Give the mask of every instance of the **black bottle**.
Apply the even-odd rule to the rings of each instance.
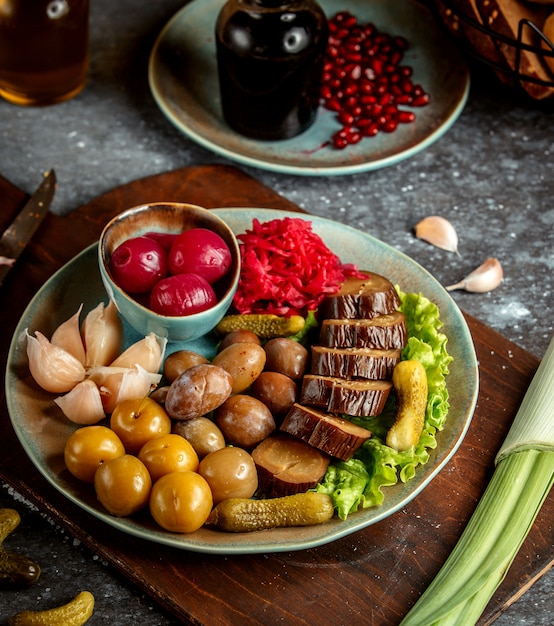
[[[304,131],[315,121],[319,100],[323,61],[328,39],[327,19],[321,7],[313,0],[228,0],[221,10],[216,23],[216,40],[219,81],[223,116],[231,128],[245,136],[262,140],[278,140],[293,137]]]

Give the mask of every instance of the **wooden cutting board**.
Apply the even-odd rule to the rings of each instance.
[[[476,347],[480,368],[480,391],[475,416],[461,448],[432,484],[405,508],[384,521],[325,546],[297,552],[226,557],[185,552],[130,537],[106,525],[69,502],[42,477],[23,451],[11,427],[3,394],[0,409],[0,476],[184,623],[201,624],[336,624],[396,626],[436,574],[458,539],[493,471],[493,461],[537,366],[539,360],[475,319],[466,315]],[[3,374],[12,333],[28,301],[50,275],[98,237],[104,224],[114,215],[128,207],[150,201],[184,201],[209,207],[266,207],[301,211],[298,207],[234,167],[210,165],[182,169],[135,181],[109,192],[64,217],[49,215],[0,290],[2,318],[1,355]],[[554,498],[551,494],[506,578],[491,601],[479,623],[488,625],[554,563]],[[25,201],[27,195],[0,177],[1,210],[0,225],[2,231]]]

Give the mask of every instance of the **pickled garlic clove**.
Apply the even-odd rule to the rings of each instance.
[[[83,364],[85,363],[85,351],[80,332],[79,318],[82,310],[83,305],[81,304],[77,312],[67,320],[57,327],[50,339],[51,343],[65,350],[71,354]]]
[[[446,287],[447,291],[462,289],[469,292],[484,293],[493,290],[500,285],[503,279],[503,269],[499,261],[495,258],[490,257],[458,283]]]
[[[160,371],[163,361],[167,340],[159,337],[150,332],[147,336],[133,344],[111,363],[111,367],[120,367],[129,368],[133,367],[137,364],[149,372],[156,373]]]
[[[35,331],[35,338],[26,331],[27,339],[27,351],[30,372],[34,380],[45,390],[54,393],[64,393],[70,390],[85,378],[86,373],[83,364],[71,354],[62,348],[53,344],[39,331]]]
[[[130,368],[114,367],[99,367],[89,372],[89,379],[94,381],[99,387],[102,399],[103,406],[106,413],[112,413],[116,406],[122,401],[128,399],[139,398],[147,396],[159,383],[161,379],[161,374],[151,373],[146,370],[139,365]]]
[[[91,379],[86,379],[79,383],[70,391],[66,394],[55,399],[54,401],[60,408],[66,417],[71,421],[77,424],[86,425],[90,425],[95,424],[100,421],[106,416],[102,402],[100,391],[97,385]]]
[[[441,249],[459,254],[458,249],[458,238],[456,230],[450,222],[441,216],[436,215],[432,215],[421,220],[415,227],[415,236]]]
[[[89,367],[94,367],[108,365],[119,355],[123,348],[123,340],[124,334],[123,325],[114,302],[110,301],[106,307],[102,302],[88,313],[81,328],[81,333],[86,352],[85,365]]]

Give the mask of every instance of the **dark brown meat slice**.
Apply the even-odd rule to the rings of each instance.
[[[321,345],[329,347],[362,347],[378,349],[402,349],[407,343],[407,329],[405,315],[399,311],[378,316],[370,319],[327,319],[322,322],[319,341]]]
[[[325,413],[313,408],[295,403],[285,418],[280,430],[287,432],[316,448],[330,455],[347,461],[371,435],[371,432],[343,418]]]
[[[320,306],[320,319],[353,319],[357,318],[368,319],[381,315],[392,313],[398,309],[401,303],[399,297],[393,284],[386,278],[378,274],[363,271],[368,275],[366,279],[348,277],[339,291],[335,294],[326,296]]]
[[[303,441],[284,432],[277,432],[264,440],[251,452],[258,471],[259,487],[266,497],[277,497],[306,491],[316,486],[324,476],[330,461],[329,455]]]
[[[377,380],[355,379],[348,380],[334,377],[319,376],[310,374],[304,376],[300,395],[299,404],[310,405],[322,408],[329,412],[354,416],[369,416],[378,415],[382,412],[392,386],[391,381]]]
[[[331,348],[315,345],[311,349],[311,364],[310,373],[317,375],[341,378],[365,378],[375,380],[383,380],[390,379],[394,368],[401,358],[401,350],[397,349],[391,350],[377,350],[369,348]]]

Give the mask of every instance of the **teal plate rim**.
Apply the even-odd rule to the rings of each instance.
[[[403,125],[393,133],[380,133],[342,151],[322,146],[340,127],[332,112],[321,109],[313,126],[297,137],[282,141],[263,142],[246,138],[231,130],[222,119],[217,76],[214,31],[216,17],[225,0],[193,0],[174,15],[161,31],[151,51],[148,69],[148,79],[152,95],[159,108],[171,123],[190,139],[209,150],[239,163],[276,172],[308,176],[352,174],[374,170],[395,164],[420,152],[442,137],[451,127],[463,111],[469,94],[470,76],[467,64],[456,45],[446,34],[429,9],[414,0],[373,0],[369,3],[362,0],[319,0],[328,17],[341,10],[349,10],[362,22],[372,21],[381,31],[405,36],[411,44],[404,61],[414,69],[414,82],[422,84],[431,97],[430,105],[415,110],[417,117],[416,123]]]
[[[300,528],[274,529],[252,533],[232,534],[204,528],[190,534],[173,534],[157,527],[146,512],[131,518],[117,518],[107,513],[96,499],[93,488],[74,479],[65,468],[63,460],[63,443],[77,426],[69,422],[53,402],[55,395],[44,392],[33,381],[28,371],[25,332],[39,330],[50,336],[57,325],[72,315],[83,302],[85,312],[107,299],[97,264],[97,245],[93,244],[71,260],[47,281],[28,305],[19,322],[11,341],[6,370],[6,397],[11,422],[22,447],[41,474],[65,497],[101,521],[129,535],[179,549],[216,554],[250,554],[302,550],[332,542],[385,519],[405,506],[427,487],[453,456],[461,444],[470,425],[477,399],[479,381],[477,360],[470,332],[462,313],[446,290],[423,268],[407,256],[388,245],[354,228],[320,217],[270,209],[231,208],[215,210],[237,234],[250,227],[254,217],[263,220],[290,217],[311,220],[314,229],[344,262],[358,263],[360,267],[386,275],[404,290],[422,292],[439,306],[444,331],[448,338],[448,349],[453,358],[447,382],[450,395],[450,410],[445,429],[437,435],[438,447],[430,452],[429,463],[418,468],[415,477],[407,483],[386,488],[384,503],[381,507],[361,510],[342,521],[335,518],[326,524]],[[215,345],[215,338],[205,337],[203,346],[187,344],[188,348],[204,350]],[[185,344],[169,344],[170,353]],[[126,337],[127,343],[137,339],[131,334]],[[86,276],[86,290],[82,287]]]

